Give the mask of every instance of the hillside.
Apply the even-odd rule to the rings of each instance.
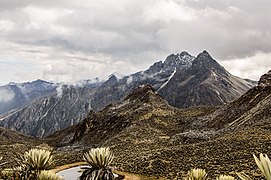
[[[252,154],[266,153],[270,152],[270,140],[271,135],[270,126],[270,96],[271,92],[270,83],[270,73],[268,73],[261,78],[258,85],[236,100],[228,104],[221,107],[197,107],[185,109],[179,109],[172,107],[156,93],[154,89],[150,86],[143,86],[136,89],[121,102],[107,106],[104,110],[97,112],[91,112],[89,117],[80,123],[67,129],[57,132],[50,136],[46,141],[53,146],[57,146],[59,151],[64,151],[66,154],[73,153],[75,149],[79,152],[93,147],[108,146],[114,151],[115,156],[115,166],[122,170],[147,175],[171,178],[185,174],[190,168],[195,167],[203,168],[207,169],[211,177],[223,173],[228,173],[235,175],[235,171],[244,171],[253,176],[258,176]],[[67,161],[76,161],[77,156],[69,157],[65,156]]]
[[[0,125],[4,127],[19,131],[35,137],[45,137],[57,131],[78,123],[86,117],[90,110],[98,111],[109,105],[121,101],[135,88],[142,85],[150,84],[156,92],[172,106],[180,108],[185,108],[197,106],[214,105],[221,105],[229,102],[239,97],[249,89],[254,86],[254,82],[236,77],[232,75],[227,71],[212,58],[208,52],[204,51],[195,57],[185,52],[169,55],[164,62],[160,61],[155,63],[146,70],[118,79],[114,74],[104,83],[86,83],[80,86],[58,86],[55,92],[30,102],[25,106],[19,109],[14,110],[0,118]]]
[[[44,137],[58,130],[63,129],[72,125],[76,124],[86,117],[91,109],[91,101],[90,97],[93,92],[95,88],[78,87],[72,86],[62,86],[60,90],[52,95],[44,97],[33,102],[28,105],[9,114],[1,118],[0,119],[0,125],[4,127],[12,129],[35,137]]]

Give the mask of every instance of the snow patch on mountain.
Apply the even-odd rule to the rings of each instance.
[[[161,86],[157,91],[157,92],[167,85],[168,83],[172,78],[175,74],[176,72],[176,66],[173,72],[166,82],[163,84]]]

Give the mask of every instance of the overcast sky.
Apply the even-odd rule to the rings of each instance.
[[[230,72],[235,75],[256,80],[264,73],[271,69],[271,19],[271,0],[114,0],[0,0],[0,85],[11,81],[16,82],[29,81],[39,78],[47,80],[71,82],[81,79],[89,79],[97,77],[105,80],[111,73],[129,74],[147,68],[156,61],[165,59],[168,54],[180,52],[184,50],[195,56],[205,49],[221,64]]]

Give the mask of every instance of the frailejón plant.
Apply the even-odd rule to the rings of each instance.
[[[252,180],[249,176],[244,173],[236,173],[238,177],[242,180]]]
[[[61,177],[53,172],[49,171],[41,171],[39,175],[38,176],[38,180],[65,180],[63,179],[65,178]]]
[[[266,179],[269,180],[271,180],[271,162],[267,155],[265,154],[264,156],[261,152],[260,157],[260,159],[258,159],[253,153],[253,156],[257,165]]]
[[[35,180],[37,179],[39,175],[42,170],[46,170],[50,169],[53,163],[53,157],[51,153],[51,151],[40,149],[32,149],[22,154],[24,155],[19,156],[18,165],[19,163],[18,171],[22,179]]]
[[[204,169],[194,168],[196,169],[191,169],[188,173],[186,180],[206,180],[207,178],[207,174],[205,170]]]
[[[109,148],[94,148],[84,154],[83,159],[88,163],[89,167],[86,167],[82,168],[83,172],[81,176],[80,175],[80,180],[111,180],[115,179],[114,175],[110,167],[109,166],[113,159],[113,155],[110,151]]]
[[[220,175],[220,176],[215,179],[217,180],[234,180],[234,177],[225,175]]]

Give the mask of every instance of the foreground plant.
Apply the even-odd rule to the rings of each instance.
[[[63,179],[65,178],[61,177],[53,172],[49,171],[41,171],[39,175],[38,176],[38,180],[65,180]]]
[[[254,159],[257,165],[266,179],[269,180],[271,180],[271,162],[267,155],[265,154],[264,156],[261,152],[259,160],[253,153],[253,155]],[[241,180],[252,180],[249,176],[244,173],[236,173]]]
[[[249,176],[244,173],[236,173],[238,177],[242,180],[252,180]]]
[[[207,174],[205,170],[204,169],[194,168],[196,169],[191,169],[188,173],[188,175],[186,179],[187,180],[206,180],[207,178]]]
[[[110,167],[109,166],[111,162],[112,162],[114,157],[112,153],[110,152],[109,148],[93,148],[88,152],[84,153],[84,157],[83,155],[84,160],[88,163],[89,167],[86,167],[82,168],[83,172],[81,176],[80,175],[80,180],[111,180],[115,179],[114,175]]]
[[[258,159],[253,153],[253,156],[257,165],[266,179],[269,180],[271,180],[271,162],[267,155],[265,154],[264,156],[261,152],[260,157],[260,159]]]
[[[50,169],[52,167],[53,161],[53,157],[51,153],[51,151],[40,149],[31,149],[23,154],[22,156],[19,156],[18,163],[19,167],[17,167],[16,172],[20,172],[19,173],[22,178],[22,179],[37,180],[38,177],[41,172],[41,171]]]
[[[220,175],[220,176],[215,179],[217,180],[234,180],[234,177],[225,175]]]

